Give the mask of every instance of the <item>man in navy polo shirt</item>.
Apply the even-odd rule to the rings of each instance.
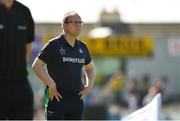
[[[77,39],[77,37],[80,33],[82,24],[81,17],[75,12],[72,11],[65,14],[62,23],[63,33],[57,37],[51,40],[46,44],[37,57],[34,62],[32,66],[33,69],[39,78],[45,83],[46,87],[46,94],[47,118],[48,120],[59,119],[70,119],[68,120],[77,119],[82,119],[84,110],[83,98],[89,94],[92,89],[95,76],[95,69],[88,49],[85,43]],[[86,85],[84,86],[81,79],[83,66],[84,67],[86,78]],[[44,68],[46,64],[48,74]]]

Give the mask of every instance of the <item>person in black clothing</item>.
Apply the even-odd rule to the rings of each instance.
[[[88,49],[86,44],[76,37],[80,34],[82,24],[81,17],[75,12],[72,11],[65,14],[64,18],[62,23],[63,33],[49,41],[43,48],[35,60],[32,66],[33,69],[39,78],[45,83],[46,87],[46,99],[47,119],[49,120],[66,119],[70,120],[75,119],[83,119],[84,105],[83,98],[89,94],[93,87],[93,83],[95,78],[95,69]],[[84,67],[86,78],[86,82],[85,87],[81,79],[83,68]],[[48,72],[47,74],[44,68],[45,64]]]
[[[26,64],[30,57],[31,52],[32,42],[34,39],[34,22],[30,12],[29,8],[20,3],[15,0],[1,0],[0,7],[0,51],[1,55],[0,56],[0,89],[0,120],[9,119],[7,120],[16,119],[14,120],[22,119],[26,119],[30,120],[33,119],[33,93],[27,77],[28,75],[26,68]]]

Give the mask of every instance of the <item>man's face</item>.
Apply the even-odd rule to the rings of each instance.
[[[83,23],[81,20],[80,16],[76,15],[73,15],[69,17],[67,22],[64,24],[64,28],[65,32],[71,36],[78,36],[80,34],[82,25]]]
[[[12,5],[14,1],[15,0],[0,0],[0,3],[5,5],[7,7],[13,6]]]
[[[0,0],[0,4],[4,3],[3,2],[3,0]]]

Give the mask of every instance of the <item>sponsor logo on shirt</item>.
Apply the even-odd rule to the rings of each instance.
[[[26,30],[28,28],[26,26],[22,25],[18,25],[17,28],[19,30]]]
[[[85,59],[79,58],[75,58],[67,57],[63,57],[63,62],[77,63],[83,63],[84,64],[85,63]]]

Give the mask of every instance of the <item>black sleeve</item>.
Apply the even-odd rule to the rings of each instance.
[[[92,60],[88,47],[85,45],[86,52],[85,65],[89,64],[91,61]]]
[[[31,14],[30,10],[27,8],[27,14],[26,12],[27,16],[27,24],[28,28],[27,35],[27,43],[34,41],[35,37],[35,33],[34,30],[35,32],[34,28],[35,24],[34,26],[34,21]]]
[[[52,57],[52,46],[49,41],[42,49],[38,55],[38,58],[47,64],[51,62],[51,57],[52,59],[51,55]]]

